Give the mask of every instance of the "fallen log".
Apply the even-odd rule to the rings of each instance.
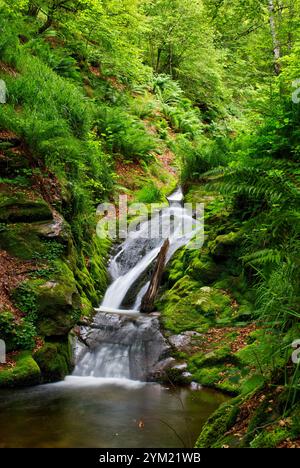
[[[145,313],[151,313],[154,309],[154,303],[160,284],[165,265],[166,257],[167,252],[170,244],[169,239],[166,239],[158,255],[153,273],[151,278],[149,287],[142,300],[140,312]]]

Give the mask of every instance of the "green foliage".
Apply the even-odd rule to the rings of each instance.
[[[138,158],[145,159],[149,159],[151,151],[154,151],[156,147],[154,139],[147,133],[145,128],[138,120],[127,114],[122,110],[117,108],[103,107],[97,111],[97,127],[99,136],[104,138],[107,149],[113,152],[122,154],[128,159],[133,159]]]
[[[34,348],[35,344],[36,330],[33,324],[27,318],[17,322],[12,313],[4,311],[0,313],[0,338],[6,342],[6,348],[7,352],[14,350],[26,349],[31,350]]]
[[[144,187],[137,192],[136,197],[138,202],[145,203],[153,203],[160,202],[162,199],[162,195],[159,189],[152,180],[151,182],[145,183]]]

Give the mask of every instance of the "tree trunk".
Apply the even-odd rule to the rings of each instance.
[[[141,307],[141,312],[146,313],[151,313],[154,309],[154,303],[160,284],[165,264],[166,256],[167,252],[169,248],[169,239],[166,239],[161,249],[157,258],[155,267],[150,283],[149,287],[142,300]]]
[[[280,45],[277,34],[275,19],[274,3],[273,0],[269,0],[269,19],[270,25],[273,44],[274,64],[274,70],[276,75],[279,75],[281,70],[279,60],[281,56],[280,47]]]
[[[37,16],[39,12],[39,7],[33,3],[30,2],[28,6],[28,8],[27,12],[28,16],[34,17],[38,17]]]
[[[48,14],[46,22],[39,28],[38,33],[38,34],[42,34],[43,33],[52,25],[53,21],[53,16],[52,14]]]

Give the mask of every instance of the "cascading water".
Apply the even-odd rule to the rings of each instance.
[[[193,236],[192,232],[180,236],[180,224],[183,219],[194,224],[193,216],[181,207],[182,194],[179,189],[169,199],[170,206],[157,213],[148,221],[141,222],[140,229],[132,233],[120,247],[110,264],[111,284],[91,326],[81,328],[82,342],[78,340],[77,364],[73,375],[60,382],[22,389],[0,390],[0,431],[1,447],[51,447],[148,448],[164,448],[193,447],[204,423],[213,411],[225,400],[224,396],[204,389],[195,393],[192,388],[173,388],[168,391],[167,386],[145,382],[162,376],[170,361],[168,344],[160,332],[159,322],[155,314],[138,313],[141,301],[148,287],[151,273],[151,265],[163,242],[163,236],[149,238],[140,234],[147,231],[150,221],[166,220],[169,214],[172,218],[172,228],[170,234],[170,248],[167,259]],[[179,236],[173,236],[176,230]],[[110,308],[110,313],[104,312]],[[172,361],[171,366],[177,365]]]
[[[113,281],[107,290],[101,305],[95,317],[92,327],[83,329],[82,334],[88,346],[78,344],[77,363],[73,375],[81,376],[143,380],[147,379],[159,361],[165,357],[169,348],[159,329],[159,323],[155,315],[147,316],[138,312],[142,299],[149,285],[149,270],[158,254],[165,239],[169,238],[170,244],[166,259],[167,263],[177,249],[186,244],[202,226],[182,204],[183,196],[180,188],[168,197],[169,206],[162,209],[154,214],[151,218],[141,222],[138,228],[130,232],[127,239],[122,243],[109,266],[109,273]]]

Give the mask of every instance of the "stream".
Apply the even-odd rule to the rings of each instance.
[[[176,388],[172,385],[160,385],[153,382],[154,378],[162,373],[166,367],[174,364],[169,356],[170,346],[161,332],[157,313],[146,315],[139,312],[142,299],[149,285],[154,262],[165,239],[169,237],[170,245],[166,259],[167,263],[177,249],[186,244],[202,226],[182,206],[183,195],[180,187],[168,198],[169,206],[161,209],[150,218],[140,222],[137,229],[131,232],[126,240],[116,248],[108,266],[111,282],[90,327],[81,327],[83,342],[78,341],[76,347],[76,364],[73,374],[61,382],[24,389],[0,390],[0,447],[131,447],[154,448],[193,447],[203,425],[211,413],[227,398],[222,394],[206,389],[195,389],[188,387]]]

